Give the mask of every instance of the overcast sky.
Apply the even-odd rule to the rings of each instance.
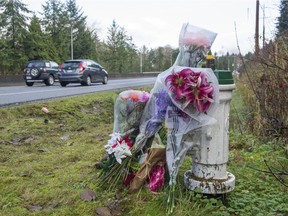
[[[183,23],[189,22],[191,24],[217,33],[217,36],[211,49],[213,53],[224,54],[228,52],[238,53],[236,37],[237,32],[239,46],[242,54],[246,53],[254,50],[254,44],[256,9],[256,0],[159,0],[77,0],[77,4],[88,18],[89,25],[94,26],[99,30],[98,34],[101,39],[106,40],[107,28],[111,26],[113,19],[120,26],[125,28],[128,35],[132,36],[133,40],[137,47],[145,45],[151,48],[168,45],[177,48],[179,35]],[[265,38],[269,39],[273,38],[275,31],[275,25],[279,16],[279,8],[280,0],[260,0],[260,36],[262,39],[263,31],[263,19],[265,28]],[[46,0],[23,0],[30,10],[36,11],[42,11],[42,5]]]

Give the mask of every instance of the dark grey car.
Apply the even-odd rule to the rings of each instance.
[[[92,82],[93,83],[99,83],[107,84],[108,82],[108,73],[101,65],[94,61],[89,59],[76,59],[74,60],[66,60],[60,67],[58,75],[60,84],[63,87],[70,83],[79,83],[82,85],[90,86]]]
[[[52,61],[44,60],[31,60],[33,61],[29,61],[24,70],[23,79],[24,79],[27,86],[33,86],[35,82],[43,82],[48,86],[54,85],[55,79],[58,79],[58,74],[59,66],[56,62]]]

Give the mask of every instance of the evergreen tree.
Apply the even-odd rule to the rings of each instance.
[[[173,50],[171,46],[168,45],[163,48],[163,53],[164,57],[162,65],[163,65],[161,69],[161,71],[163,71],[169,68],[173,65],[174,61],[173,63]]]
[[[0,65],[0,74],[8,74],[9,72],[10,61],[8,61],[9,59],[9,54],[8,50],[9,50],[7,43],[7,40],[1,37],[0,38],[0,60],[1,58]]]
[[[47,0],[43,6],[42,4],[43,12],[43,20],[42,20],[45,31],[45,33],[49,35],[50,36],[52,40],[54,45],[58,51],[60,61],[63,61],[69,58],[70,54],[70,34],[72,30],[69,21],[68,13],[65,9],[65,5],[58,0]]]
[[[133,72],[140,71],[139,68],[139,54],[138,54],[136,45],[133,43],[133,39],[130,35],[130,37],[128,37],[126,43],[127,59],[126,63],[124,67],[125,72]]]
[[[120,73],[127,72],[127,70],[129,63],[129,50],[130,52],[132,48],[131,43],[132,45],[131,37],[127,36],[127,34],[124,28],[119,26],[115,21],[116,20],[113,20],[112,25],[108,28],[107,45],[108,51],[106,55],[105,61],[106,61],[108,66],[110,67],[107,69],[113,72]]]
[[[93,37],[96,44],[96,48],[95,51],[96,51],[95,55],[95,59],[103,66],[108,70],[109,66],[109,62],[107,62],[107,56],[106,56],[109,52],[109,50],[107,44],[106,45],[105,41],[100,41],[97,34],[93,31]]]
[[[66,5],[66,9],[68,14],[69,20],[76,28],[79,24],[80,25],[86,24],[86,20],[87,16],[84,16],[84,13],[81,8],[77,5],[76,0],[67,0]]]
[[[73,57],[76,58],[90,58],[94,60],[95,60],[96,54],[96,46],[95,35],[94,30],[90,31],[87,26],[86,19],[87,18],[84,14],[81,8],[76,4],[76,0],[68,0],[66,3],[66,8],[69,20],[71,27],[72,40],[70,45],[70,49],[72,52],[71,47],[73,42]]]
[[[79,25],[78,30],[75,34],[76,36],[74,42],[74,58],[91,58],[89,59],[97,60],[96,45],[96,39],[91,31],[85,26],[80,26]]]
[[[29,28],[28,34],[27,32],[26,38],[24,42],[24,47],[26,55],[27,53],[28,60],[38,59],[59,61],[59,58],[57,58],[57,52],[51,40],[48,40],[51,38],[42,32],[39,18],[38,18],[34,15],[32,18],[28,30]]]
[[[9,70],[9,73],[16,74],[20,72],[27,61],[27,57],[25,55],[23,47],[23,41],[25,37],[27,32],[26,27],[27,29],[27,22],[30,17],[27,16],[30,12],[24,3],[19,0],[2,0],[0,4],[0,12],[1,10],[0,19],[1,17],[0,25],[1,39],[0,43],[1,57],[3,57],[6,62],[4,66],[2,63],[1,67],[6,70]]]
[[[277,36],[288,36],[288,1],[286,0],[281,0],[280,7],[280,16],[278,17],[277,28]]]

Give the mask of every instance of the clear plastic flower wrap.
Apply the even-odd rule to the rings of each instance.
[[[128,183],[131,176],[130,170],[132,161],[136,160],[134,152],[132,149],[135,139],[135,137],[139,130],[140,119],[141,119],[145,105],[149,99],[149,93],[144,91],[134,90],[127,90],[120,93],[117,98],[115,102],[114,109],[114,125],[113,132],[110,136],[110,138],[107,143],[104,147],[107,153],[107,157],[103,157],[100,164],[102,171],[98,182],[100,186],[107,185],[110,190],[111,189],[115,188],[119,182]]]
[[[201,62],[211,47],[217,35],[217,34],[211,31],[192,25],[188,23],[184,23],[182,26],[181,31],[179,37],[179,52],[180,52],[177,59],[176,60],[176,65],[179,65],[191,67],[197,67],[199,62]]]
[[[188,150],[193,146],[194,142],[186,135],[202,127],[209,125],[213,125],[218,121],[212,115],[219,101],[219,86],[217,78],[211,68],[196,68],[214,41],[217,34],[207,30],[184,23],[179,38],[179,53],[173,66],[158,75],[157,79],[153,88],[150,93],[151,96],[145,107],[141,120],[140,127],[140,132],[137,137],[133,147],[138,151],[144,147],[148,138],[154,135],[159,129],[164,120],[167,131],[166,158],[170,179],[169,183],[171,187],[168,197],[167,206],[168,212],[172,212],[174,192],[178,171]]]
[[[159,76],[161,83],[164,83],[164,88],[170,97],[174,105],[187,114],[192,118],[193,118],[204,123],[207,116],[210,116],[219,102],[219,87],[217,78],[214,73],[210,68],[193,68],[175,65],[174,67],[170,68]]]
[[[116,161],[120,164],[122,163],[122,159],[126,158],[128,156],[133,156],[130,150],[133,144],[133,140],[129,137],[133,132],[138,131],[140,120],[142,116],[144,108],[150,96],[148,92],[136,90],[127,90],[120,93],[117,98],[115,102],[114,109],[114,125],[113,134],[109,135],[112,137],[108,141],[107,145],[104,146],[106,151],[109,155],[114,155]]]
[[[117,132],[121,134],[125,133],[131,129],[136,128],[138,128],[143,112],[145,106],[147,101],[149,100],[149,93],[144,91],[136,90],[128,90],[121,92],[118,96],[115,102],[114,111],[114,126],[113,133]]]
[[[145,146],[147,139],[154,135],[161,127],[161,124],[167,120],[167,107],[177,107],[180,113],[183,113],[189,117],[187,120],[193,122],[183,131],[180,132],[184,134],[194,129],[199,128],[208,124],[212,124],[213,119],[211,117],[219,101],[219,90],[218,81],[212,70],[207,68],[193,68],[174,65],[160,74],[158,76],[153,88],[150,93],[150,98],[145,107],[140,124],[140,132],[136,138],[135,144],[133,148],[140,150]]]

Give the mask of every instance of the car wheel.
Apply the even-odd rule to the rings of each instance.
[[[106,84],[108,83],[108,76],[104,76],[103,82],[101,83]]]
[[[54,85],[55,79],[52,75],[49,75],[49,77],[46,81],[45,79],[45,84],[48,86]]]
[[[26,85],[29,86],[29,87],[34,85],[34,82],[26,82]]]
[[[66,82],[60,82],[60,84],[62,87],[66,87],[68,83]]]
[[[81,84],[86,86],[90,86],[91,84],[91,77],[89,76],[87,76],[86,80],[82,83]]]

